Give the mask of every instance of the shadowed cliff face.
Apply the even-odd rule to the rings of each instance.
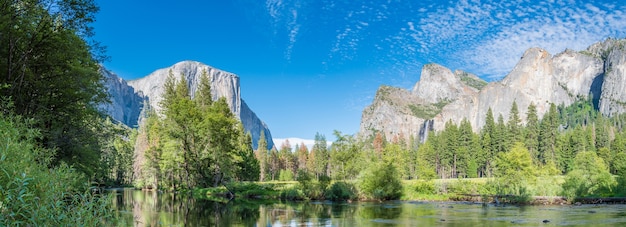
[[[521,113],[525,113],[531,103],[536,104],[539,117],[549,110],[550,103],[569,105],[578,99],[593,96],[594,106],[607,116],[626,112],[626,40],[617,40],[609,39],[603,42],[595,44],[583,51],[566,50],[554,56],[541,48],[531,48],[526,51],[518,63],[507,76],[500,81],[487,83],[472,75],[461,71],[454,72],[442,66],[434,64],[428,64],[423,67],[420,81],[416,84],[411,92],[399,88],[381,87],[372,104],[363,111],[359,136],[368,137],[375,132],[383,132],[387,140],[396,136],[424,138],[424,131],[433,130],[442,130],[448,121],[458,124],[465,118],[469,120],[476,132],[484,125],[487,111],[490,107],[495,116],[501,115],[507,120],[512,103],[516,102]],[[526,123],[525,114],[521,114],[522,122]]]
[[[128,85],[126,81],[119,77],[115,74],[103,68],[102,67],[101,72],[104,76],[105,80],[104,82],[106,90],[109,95],[110,103],[101,105],[100,109],[116,120],[130,127],[138,127],[138,121],[141,113],[144,107],[144,103],[147,103],[148,99],[141,92],[137,92],[134,88]]]
[[[237,75],[216,69],[199,62],[189,61],[184,61],[167,68],[157,70],[146,77],[126,82],[122,79],[115,76],[115,79],[106,81],[107,87],[113,87],[113,89],[108,89],[110,96],[120,101],[115,101],[105,107],[104,111],[117,120],[131,127],[137,127],[137,123],[140,117],[140,114],[144,107],[150,107],[158,112],[162,109],[159,104],[161,102],[164,91],[164,84],[171,70],[171,72],[177,80],[183,75],[188,82],[190,94],[193,98],[202,74],[205,70],[211,83],[211,88],[213,100],[224,97],[233,113],[242,123],[245,130],[251,133],[253,142],[254,149],[256,150],[261,131],[265,131],[269,150],[273,146],[273,142],[269,129],[245,103],[241,98],[239,78]],[[109,75],[114,75],[105,70]],[[146,106],[142,105],[145,101]]]

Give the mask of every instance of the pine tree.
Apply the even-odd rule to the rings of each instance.
[[[556,142],[559,124],[558,119],[558,113],[556,107],[556,105],[552,103],[548,112],[544,116],[542,120],[540,125],[539,142],[539,153],[538,157],[540,162],[545,164],[549,161],[556,162],[555,157],[556,146]]]
[[[239,132],[241,133],[239,137],[239,152],[238,156],[242,158],[236,162],[237,166],[237,170],[236,179],[243,181],[258,181],[260,176],[260,167],[259,162],[255,156],[252,146],[252,139],[250,133],[243,133],[244,131],[242,124],[239,124]]]
[[[524,143],[531,155],[535,164],[539,163],[538,145],[539,127],[539,122],[537,114],[536,106],[532,103],[528,106],[527,113],[527,118],[526,116],[527,121],[524,136],[525,136]]]
[[[521,120],[519,116],[519,112],[518,107],[516,101],[513,101],[512,105],[510,110],[509,117],[507,124],[508,128],[508,134],[510,137],[511,144],[515,143],[516,142],[522,142],[523,135],[522,134],[521,127],[520,129]]]
[[[328,152],[326,139],[322,134],[316,133],[315,137],[315,141],[312,151],[313,149],[312,155],[314,152],[314,165],[316,177],[319,179],[320,176],[329,176],[328,170],[329,170],[328,166],[330,157]]]
[[[500,153],[501,152],[506,152],[509,148],[509,147],[512,143],[510,142],[512,142],[508,133],[509,130],[504,122],[504,119],[502,115],[498,115],[498,122],[496,126],[495,140],[496,152]]]
[[[258,147],[256,152],[256,156],[259,162],[260,175],[259,180],[262,181],[267,181],[268,179],[267,175],[268,167],[268,155],[267,144],[265,136],[264,130],[261,130],[260,137],[258,143]]]
[[[211,88],[211,83],[208,77],[208,75],[206,69],[204,69],[201,74],[200,81],[198,85],[198,87],[194,96],[194,101],[195,101],[197,105],[201,110],[205,110],[212,105],[213,102]]]

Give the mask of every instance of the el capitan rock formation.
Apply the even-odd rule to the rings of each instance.
[[[214,101],[221,97],[225,97],[228,104],[231,110],[234,114],[242,123],[245,130],[251,133],[253,142],[253,147],[256,149],[261,132],[264,131],[269,148],[273,147],[273,143],[270,131],[266,124],[248,107],[241,97],[240,89],[239,76],[232,73],[226,72],[195,61],[185,61],[174,64],[170,67],[157,70],[149,75],[145,77],[135,80],[125,81],[107,70],[103,68],[102,72],[106,77],[105,86],[110,96],[111,103],[101,108],[114,119],[119,121],[131,127],[137,127],[139,121],[141,117],[141,112],[146,108],[152,108],[158,112],[161,109],[159,103],[162,99],[164,91],[164,84],[170,72],[178,79],[182,75],[184,75],[189,84],[190,92],[193,98],[198,85],[203,71],[206,71],[211,83],[211,89]]]

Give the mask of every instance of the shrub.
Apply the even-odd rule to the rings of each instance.
[[[615,180],[611,175],[607,166],[602,158],[598,157],[595,152],[584,151],[577,154],[574,160],[574,170],[568,173],[562,187],[564,191],[563,194],[571,200],[577,198],[591,196],[611,196],[612,190],[617,184]]]
[[[359,187],[361,191],[366,198],[380,200],[390,200],[399,199],[402,195],[402,184],[396,169],[392,163],[373,163],[364,173],[359,180]]]
[[[293,181],[294,179],[293,173],[289,170],[280,170],[279,175],[279,181]]]
[[[89,190],[86,177],[68,165],[62,164],[50,170],[47,166],[51,163],[53,151],[38,149],[35,145],[34,139],[38,137],[39,132],[29,128],[27,123],[16,117],[6,117],[0,113],[0,226],[14,225],[19,226],[98,226],[114,220],[112,208],[110,206],[111,197],[102,197],[98,195],[92,195]]]
[[[307,199],[305,195],[300,187],[289,187],[291,188],[286,188],[280,191],[280,196],[279,194],[280,199],[285,200],[305,200]]]
[[[414,190],[419,193],[424,194],[434,194],[436,193],[434,181],[431,180],[427,181],[419,180],[414,183]]]
[[[327,187],[330,182],[330,178],[324,175],[319,177],[319,180],[312,179],[312,175],[306,171],[300,170],[297,177],[298,184],[306,198],[314,200],[320,200],[324,199],[324,193]]]
[[[357,191],[354,185],[351,184],[346,182],[334,182],[330,187],[325,193],[325,198],[332,201],[342,201],[351,200],[357,198]]]

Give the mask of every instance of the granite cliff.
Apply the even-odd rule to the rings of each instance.
[[[109,99],[110,103],[99,106],[101,110],[106,113],[114,119],[130,127],[138,127],[138,121],[145,104],[148,100],[141,92],[137,91],[132,87],[123,79],[119,77],[114,73],[102,67],[100,71],[105,80],[104,83]]]
[[[256,150],[261,131],[264,131],[268,145],[268,149],[273,146],[271,134],[267,126],[247,105],[241,97],[239,79],[237,75],[217,69],[211,67],[202,63],[193,61],[184,61],[167,68],[159,69],[147,76],[136,80],[125,81],[112,73],[104,69],[102,71],[106,78],[105,85],[110,95],[111,103],[102,107],[112,118],[121,122],[131,127],[136,127],[137,123],[140,119],[142,110],[148,107],[158,111],[162,110],[159,103],[162,99],[164,88],[164,84],[170,72],[178,79],[182,75],[186,78],[192,98],[198,86],[203,71],[206,71],[211,83],[211,89],[214,101],[221,97],[225,97],[233,114],[242,122],[245,130],[251,133],[253,141],[253,146]]]
[[[384,86],[380,87],[372,104],[363,111],[359,135],[367,138],[377,132],[381,132],[388,138],[414,136],[423,140],[426,130],[442,130],[448,120],[458,124],[465,118],[469,120],[475,130],[479,130],[484,124],[487,111],[490,107],[497,118],[500,114],[507,120],[513,101],[517,103],[524,124],[526,109],[531,103],[535,104],[540,118],[547,111],[551,103],[569,105],[578,99],[592,97],[596,108],[603,114],[608,116],[626,112],[626,40],[607,39],[603,42],[595,44],[583,51],[566,50],[554,56],[541,48],[532,48],[527,50],[509,74],[499,81],[487,83],[476,76],[458,70],[454,72],[440,65],[428,64],[423,67],[420,80],[414,87],[412,91]]]

